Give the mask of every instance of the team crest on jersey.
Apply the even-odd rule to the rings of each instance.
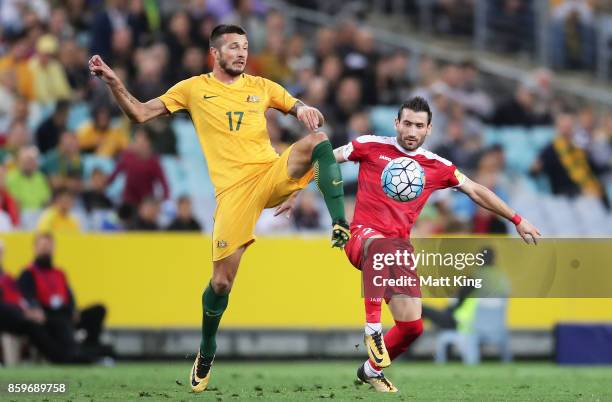
[[[379,159],[382,159],[387,161],[391,161],[392,159],[389,157],[383,155],[379,155]]]
[[[256,103],[260,102],[260,98],[258,96],[254,95],[250,95],[248,96],[247,97],[246,102],[251,103]]]
[[[227,243],[226,241],[222,240],[218,240],[217,243],[217,248],[226,248],[228,244]]]

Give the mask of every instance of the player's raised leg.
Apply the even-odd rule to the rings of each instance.
[[[333,222],[332,245],[336,247],[344,247],[350,236],[348,225],[345,218],[343,182],[339,166],[335,158],[331,144],[328,139],[327,135],[320,132],[310,134],[296,142],[291,151],[288,161],[288,172],[291,177],[297,179],[305,175],[310,169],[314,169],[315,181],[324,198],[327,207]]]
[[[202,296],[203,317],[202,318],[202,336],[200,348],[190,374],[190,380],[193,392],[202,392],[207,388],[216,351],[216,334],[223,314],[228,305],[230,292],[237,273],[242,254],[243,254],[247,246],[242,246],[229,256],[220,260],[213,262],[213,275],[209,283]]]

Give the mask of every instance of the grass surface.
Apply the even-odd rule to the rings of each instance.
[[[457,364],[438,366],[428,363],[397,362],[385,372],[400,390],[399,394],[377,394],[366,385],[356,386],[354,381],[357,362],[315,362],[243,363],[218,361],[214,368],[210,389],[202,394],[191,394],[187,378],[191,363],[121,363],[114,367],[73,367],[27,366],[0,370],[0,401],[57,401],[186,401],[198,399],[215,401],[270,400],[290,401],[331,399],[341,401],[365,400],[474,401],[595,401],[612,401],[612,367],[558,367],[550,364],[526,363],[506,365],[490,363],[475,367],[467,367]],[[67,382],[69,390],[65,395],[19,395],[6,393],[8,382],[37,383]]]

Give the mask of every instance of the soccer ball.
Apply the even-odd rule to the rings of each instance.
[[[383,170],[381,177],[381,183],[383,191],[388,197],[401,202],[405,202],[414,200],[421,194],[425,184],[425,174],[423,169],[417,161],[407,157],[400,157],[390,161]]]

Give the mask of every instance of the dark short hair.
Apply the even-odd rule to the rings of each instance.
[[[53,199],[56,200],[63,196],[68,195],[66,196],[74,197],[74,194],[69,188],[65,187],[59,187],[59,188],[55,190]]]
[[[246,30],[239,25],[227,24],[222,24],[216,26],[212,31],[210,35],[209,42],[210,46],[217,48],[218,46],[218,41],[221,36],[225,34],[232,34],[246,35]]]
[[[432,113],[428,103],[424,98],[418,96],[410,99],[402,104],[399,109],[397,118],[401,121],[401,115],[403,110],[407,109],[411,110],[415,112],[426,112],[428,116],[428,124],[431,124],[432,117]]]

